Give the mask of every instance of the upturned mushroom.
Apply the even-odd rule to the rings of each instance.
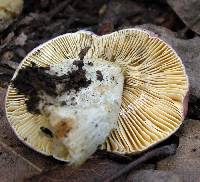
[[[90,32],[84,31],[66,34],[53,39],[37,47],[24,58],[16,72],[8,89],[6,100],[6,110],[8,120],[19,139],[35,150],[46,155],[51,155],[57,159],[67,161],[71,164],[80,165],[99,148],[119,154],[134,154],[143,151],[164,140],[174,133],[179,127],[184,119],[187,108],[188,79],[184,67],[180,58],[170,46],[154,34],[148,31],[137,29],[125,29],[102,36],[98,36]]]

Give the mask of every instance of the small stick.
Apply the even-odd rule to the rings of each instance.
[[[176,148],[174,144],[170,145],[169,145],[154,149],[146,153],[142,156],[136,160],[130,163],[121,170],[109,178],[103,181],[106,182],[112,182],[123,175],[126,174],[139,165],[153,158],[158,157],[159,157],[163,158],[168,156],[171,155],[175,154],[176,150]]]
[[[55,7],[55,9],[51,10],[48,14],[49,18],[48,16],[49,20],[52,18],[61,11],[69,4],[71,0],[66,0],[64,1],[57,5],[59,6]]]

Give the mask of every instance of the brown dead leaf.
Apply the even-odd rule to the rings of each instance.
[[[24,46],[26,42],[27,38],[27,37],[26,33],[25,35],[23,31],[15,40],[15,45],[19,46],[17,45],[22,46]]]
[[[2,58],[6,63],[6,61],[10,61],[14,56],[14,53],[12,51],[8,51],[4,53],[2,57]]]
[[[97,31],[97,34],[100,35],[104,35],[104,34],[112,32],[114,28],[113,22],[109,20],[104,20],[99,27]]]
[[[109,160],[103,159],[90,159],[84,164],[79,168],[74,168],[67,166],[63,166],[53,170],[46,172],[43,173],[39,175],[34,176],[24,181],[28,181],[35,182],[41,181],[52,181],[67,182],[65,181],[74,182],[99,182],[103,181],[111,175],[117,173],[117,171],[123,168],[124,164],[120,164]],[[117,181],[124,181],[125,179],[126,178],[121,178]]]
[[[167,0],[168,3],[177,14],[187,26],[187,27],[191,29],[197,33],[200,34],[200,1],[198,0]]]
[[[16,70],[19,64],[13,61],[12,60],[14,56],[14,53],[12,51],[8,51],[4,53],[1,59],[0,65],[6,65],[10,68],[14,70]]]
[[[199,132],[200,128],[200,121],[198,120],[186,120],[183,125],[179,132],[180,137],[179,144],[179,145],[177,149],[176,155],[170,157],[165,159],[158,162],[157,167],[158,170],[172,171],[176,174],[178,174],[182,182],[198,182],[200,178],[200,162],[199,158],[200,152],[200,136]]]
[[[38,13],[31,13],[33,12],[30,13],[22,19],[19,23],[21,25],[28,25],[28,24],[32,23],[33,20],[37,20],[35,21],[39,20],[40,17]]]
[[[10,32],[5,39],[1,41],[0,49],[2,49],[8,45],[13,39],[15,35],[14,32]]]
[[[101,35],[112,32],[114,30],[114,26],[120,22],[118,21],[123,21],[125,18],[130,17],[142,12],[144,9],[143,7],[134,2],[126,0],[120,1],[122,0],[112,0],[114,1],[110,1],[104,11],[104,16],[103,20],[99,25],[99,27],[97,31],[97,34]],[[134,12],[133,10],[134,8]]]
[[[182,182],[182,181],[178,175],[173,173],[172,171],[153,170],[137,170],[139,171],[135,171],[135,173],[130,174],[127,179],[127,182]]]
[[[32,175],[39,174],[41,171],[41,169],[36,166],[35,165],[18,154],[9,147],[0,141],[0,181],[5,182],[15,181],[18,182],[23,180],[23,179],[28,177]]]

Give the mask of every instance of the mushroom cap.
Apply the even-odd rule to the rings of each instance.
[[[23,60],[14,74],[13,80],[20,69],[29,65],[33,62],[40,66],[45,67],[49,65],[58,63],[65,59],[74,59],[79,58],[80,51],[86,47],[91,47],[85,56],[86,59],[102,59],[113,62],[120,65],[123,70],[125,79],[121,107],[118,120],[118,127],[113,130],[105,142],[100,148],[112,152],[119,154],[134,154],[143,151],[164,140],[174,133],[182,124],[187,106],[186,102],[189,84],[185,69],[180,58],[170,46],[151,32],[139,29],[132,28],[118,31],[102,36],[98,36],[91,32],[83,31],[61,35],[39,46],[29,53]],[[24,95],[18,95],[16,89],[10,84],[8,89],[6,99],[6,111],[8,120],[11,126],[20,140],[38,152],[48,155],[52,155],[52,139],[37,132],[43,126],[49,128],[48,120],[44,116],[32,114],[27,111],[25,103],[26,99]],[[67,155],[64,157],[53,156],[57,159],[67,161]]]

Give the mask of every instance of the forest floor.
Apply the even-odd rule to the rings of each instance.
[[[65,163],[56,160],[50,157],[46,157],[33,151],[20,142],[15,136],[10,128],[6,119],[4,107],[5,97],[6,92],[9,82],[22,59],[34,48],[42,43],[59,35],[70,32],[75,32],[79,30],[88,30],[100,35],[104,34],[125,28],[139,26],[154,31],[162,38],[169,42],[182,58],[191,82],[191,92],[189,98],[189,108],[188,115],[180,130],[166,141],[150,151],[152,151],[159,147],[168,146],[177,153],[164,159],[159,156],[155,156],[150,160],[146,160],[141,164],[136,166],[133,170],[129,170],[115,181],[142,181],[149,182],[158,181],[162,182],[175,181],[197,182],[200,177],[200,94],[200,87],[197,82],[200,78],[200,40],[198,27],[185,20],[180,11],[176,11],[178,6],[173,4],[170,0],[166,1],[156,0],[115,0],[111,1],[107,0],[87,0],[83,1],[79,0],[29,0],[24,2],[24,6],[22,14],[14,20],[12,24],[0,34],[0,121],[0,181],[85,181],[89,182],[98,181],[105,181],[123,169],[132,161],[142,158],[142,154],[133,158],[112,155],[105,153],[98,152],[80,168],[76,169],[68,167]],[[184,0],[175,2],[183,4]],[[194,9],[199,7],[192,6]]]

